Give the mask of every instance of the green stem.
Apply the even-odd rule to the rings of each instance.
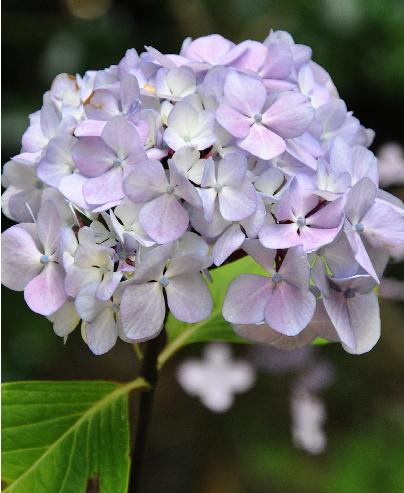
[[[139,409],[136,426],[136,430],[133,457],[131,467],[129,493],[140,493],[143,470],[143,466],[149,426],[151,421],[152,409],[154,399],[154,395],[158,380],[157,360],[159,352],[165,340],[165,331],[163,330],[158,337],[151,340],[146,344],[139,376],[143,378],[149,383],[150,387],[149,391],[142,393],[139,398]]]

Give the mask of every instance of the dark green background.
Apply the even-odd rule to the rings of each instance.
[[[20,137],[27,124],[27,115],[41,106],[41,94],[49,88],[52,78],[59,72],[83,72],[87,69],[98,69],[117,62],[131,46],[140,51],[145,43],[165,52],[178,52],[183,38],[218,32],[238,42],[246,38],[264,39],[270,28],[289,30],[297,42],[312,45],[315,59],[329,71],[347,105],[364,124],[376,130],[375,151],[384,142],[392,140],[403,143],[404,99],[404,3],[399,0],[296,0],[223,0],[115,1],[104,15],[90,21],[74,16],[66,3],[54,0],[3,0],[3,161],[19,151]],[[161,379],[147,457],[146,492],[205,493],[380,493],[399,493],[404,490],[404,312],[402,304],[383,301],[382,305],[383,339],[370,354],[358,357],[348,355],[336,344],[317,349],[319,356],[335,365],[336,382],[323,393],[329,413],[326,429],[329,443],[326,453],[316,458],[295,449],[291,443],[288,395],[294,376],[260,374],[254,390],[237,398],[234,408],[225,415],[213,415],[181,390],[175,380],[176,363],[184,356],[200,353],[200,346],[190,348],[168,366]],[[65,347],[45,319],[29,312],[21,294],[3,290],[3,380],[83,378],[129,380],[137,369],[131,346],[120,343],[108,355],[97,357],[90,354],[76,330]],[[389,276],[402,276],[402,266],[389,267]],[[237,353],[249,356],[248,348],[235,348]],[[403,197],[403,189],[394,190]],[[4,219],[3,228],[11,224]]]

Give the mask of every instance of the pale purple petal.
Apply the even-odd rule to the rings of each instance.
[[[263,107],[267,96],[267,92],[262,82],[257,79],[235,71],[231,71],[227,77],[224,86],[224,95],[227,102],[231,107],[243,114],[251,117],[258,113],[261,113]]]
[[[158,246],[146,251],[144,254],[140,255],[140,258],[137,263],[135,276],[134,278],[134,282],[139,283],[147,282],[153,280],[158,281],[163,274],[163,271],[167,261],[173,253],[173,244],[168,244]]]
[[[188,213],[173,195],[164,194],[148,203],[143,206],[139,215],[139,220],[145,231],[154,241],[161,244],[176,240],[186,231],[189,223],[189,218]]]
[[[224,157],[220,162],[218,168],[217,181],[220,185],[225,186],[232,186],[236,187],[242,184],[245,178],[247,170],[247,160],[245,156],[239,153],[227,153]]]
[[[43,266],[40,262],[41,254],[35,241],[29,232],[19,225],[14,225],[3,233],[1,237],[2,249],[1,255],[2,261],[2,283],[9,288],[18,291],[23,291],[27,284],[41,272]]]
[[[84,198],[87,203],[97,205],[118,201],[124,197],[124,193],[122,184],[123,178],[123,172],[121,167],[114,167],[102,175],[93,178],[89,178],[83,185],[82,189]]]
[[[314,110],[308,98],[304,95],[293,92],[285,92],[276,101],[263,115],[263,124],[268,127],[282,137],[287,138],[292,138],[300,136],[309,127],[314,115]]]
[[[254,239],[252,240],[246,240],[243,245],[243,250],[249,255],[258,263],[264,267],[269,273],[273,274],[275,273],[274,264],[276,254],[276,250],[272,250],[263,247],[259,240]]]
[[[146,341],[155,337],[159,334],[163,326],[165,315],[165,303],[161,286],[158,282],[136,285],[130,285],[126,287],[123,293],[120,305],[120,312],[123,331],[126,337],[136,342],[141,342]]]
[[[391,207],[389,205],[381,203],[375,203],[362,218],[361,222],[364,227],[363,233],[367,241],[374,247],[380,249],[388,249],[404,244],[404,218]]]
[[[238,277],[229,286],[223,305],[222,311],[224,319],[233,324],[243,324],[258,323],[264,321],[264,310],[272,291],[272,281],[268,278],[260,276],[246,274]]]
[[[368,178],[363,178],[353,186],[348,195],[345,210],[346,215],[349,221],[354,225],[358,223],[369,209],[376,199],[377,191],[376,185]]]
[[[265,306],[265,320],[271,328],[279,332],[288,336],[295,336],[301,332],[310,322],[314,314],[316,306],[316,300],[312,293],[307,288],[306,290],[297,288],[287,282],[283,281],[275,286]]]
[[[289,249],[279,270],[279,274],[290,284],[298,288],[305,290],[309,288],[309,265],[306,253],[304,251],[301,247],[299,246]]]
[[[212,300],[210,292],[205,282],[200,274],[187,274],[170,278],[168,286],[166,288],[167,302],[171,312],[177,319],[189,323],[195,323],[205,319],[209,316],[212,310]]]
[[[242,185],[236,188],[229,186],[224,186],[218,195],[220,212],[225,219],[231,221],[239,221],[250,216],[255,212],[257,205],[257,194],[255,188],[247,179]]]
[[[109,170],[113,165],[116,156],[113,150],[99,137],[81,137],[72,149],[72,157],[75,164],[78,169],[84,176],[91,177],[95,177],[101,175]]]
[[[233,224],[222,233],[216,241],[213,247],[212,252],[213,257],[215,265],[218,266],[222,264],[230,255],[240,248],[243,243],[245,239],[245,235],[242,231],[239,224]]]
[[[39,239],[43,246],[45,254],[49,255],[53,254],[56,250],[59,242],[60,234],[63,225],[60,216],[56,207],[51,200],[49,200],[44,203],[39,211],[37,221],[37,234]]]
[[[344,229],[346,236],[352,250],[355,259],[361,267],[377,281],[379,281],[378,277],[368,253],[362,240],[360,234],[353,230],[352,226],[347,222],[346,223]]]
[[[171,258],[171,259],[167,270],[164,275],[167,279],[171,279],[177,276],[183,276],[187,274],[192,274],[197,273],[206,269],[212,265],[212,257],[208,256],[203,256],[191,253],[178,253]]]
[[[124,182],[124,190],[129,199],[136,203],[143,203],[154,199],[166,191],[169,184],[163,167],[161,163],[153,160],[149,160],[135,166],[133,170]]]
[[[202,201],[205,220],[209,223],[212,223],[214,213],[217,194],[216,190],[213,188],[199,188],[198,190]]]

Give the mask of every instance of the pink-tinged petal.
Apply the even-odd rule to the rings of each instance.
[[[154,199],[166,191],[169,184],[163,167],[160,162],[150,160],[137,165],[126,179],[124,183],[124,190],[129,199],[136,203],[143,203]]]
[[[86,341],[91,351],[96,355],[106,354],[116,343],[118,336],[118,328],[112,310],[107,308],[99,314],[95,320],[86,325],[85,330]]]
[[[224,300],[222,312],[224,319],[233,324],[246,324],[263,322],[264,317],[264,310],[272,291],[272,281],[268,278],[256,275],[245,274],[238,277],[230,284]]]
[[[77,137],[100,137],[105,126],[107,122],[100,120],[84,120],[79,122],[75,129],[74,134]]]
[[[53,137],[56,133],[62,119],[62,116],[55,103],[51,99],[49,93],[44,95],[44,102],[40,114],[40,123],[43,134],[49,139]]]
[[[126,337],[136,342],[141,342],[146,341],[155,337],[159,334],[163,327],[166,309],[162,289],[160,283],[148,283],[137,285],[130,285],[126,287],[123,293],[120,305],[120,311],[122,327],[124,333]]]
[[[38,166],[38,177],[47,184],[53,187],[57,187],[60,181],[63,177],[72,173],[73,164],[71,154],[71,150],[77,141],[77,139],[69,135],[63,135],[53,138],[49,143],[44,158],[41,159]]]
[[[311,252],[318,249],[323,246],[330,244],[337,236],[343,224],[343,220],[341,219],[339,227],[335,228],[324,229],[313,227],[305,226],[299,229],[299,232],[302,246],[306,252]]]
[[[166,288],[167,302],[171,312],[177,319],[189,323],[195,323],[205,319],[209,316],[212,310],[212,300],[210,292],[205,282],[199,273],[195,274],[191,274],[170,278],[168,286]]]
[[[65,198],[70,201],[77,206],[83,209],[87,209],[89,207],[86,201],[85,201],[82,188],[85,182],[86,183],[88,179],[79,173],[75,173],[61,179],[59,183],[58,189]]]
[[[189,217],[187,212],[184,208],[178,201],[176,197],[168,194],[164,194],[148,203],[143,206],[139,215],[139,220],[146,233],[155,241],[161,244],[173,241],[179,238],[187,229],[189,222]]]
[[[309,286],[309,277],[310,271],[307,256],[302,247],[298,246],[289,249],[279,270],[279,274],[290,284],[300,289],[307,290]]]
[[[220,212],[225,219],[231,221],[239,221],[250,216],[255,212],[257,205],[257,193],[254,187],[247,179],[242,185],[236,188],[231,186],[224,186],[218,195]]]
[[[225,104],[220,104],[216,111],[216,118],[220,125],[225,129],[232,135],[238,138],[243,138],[247,136],[250,128],[253,121],[252,119],[237,111]]]
[[[352,226],[347,222],[346,223],[344,229],[346,236],[354,255],[355,260],[357,261],[360,266],[378,282],[379,282],[379,279],[369,256],[361,238],[360,234],[353,230]]]
[[[41,207],[38,214],[37,223],[37,234],[39,239],[43,246],[45,254],[50,255],[54,253],[59,245],[60,233],[63,225],[60,216],[56,207],[51,200],[47,200]]]
[[[271,250],[267,248],[263,247],[259,240],[254,239],[252,240],[246,240],[243,245],[243,250],[249,255],[258,263],[264,267],[269,273],[274,274],[275,272],[274,263],[276,254],[276,250]]]
[[[213,248],[212,253],[215,265],[218,266],[222,264],[230,255],[240,248],[243,243],[245,239],[245,235],[242,231],[239,224],[233,224],[222,233],[216,241]]]
[[[38,249],[37,244],[29,232],[19,225],[15,225],[5,231],[1,236],[2,250],[1,254],[2,264],[2,276],[1,283],[12,290],[20,291],[24,290],[27,284],[41,272],[44,266],[40,262],[41,254]]]
[[[205,220],[209,223],[212,223],[214,213],[217,194],[216,190],[213,188],[200,188],[198,190],[202,201]]]
[[[318,211],[310,216],[306,217],[306,224],[316,228],[335,228],[340,226],[343,215],[346,200],[345,196],[341,196]]]
[[[224,86],[224,95],[227,102],[231,107],[245,115],[252,117],[256,114],[261,112],[266,100],[267,94],[265,87],[260,80],[232,70],[227,77]]]
[[[375,203],[363,217],[361,222],[365,228],[363,233],[367,241],[374,247],[380,249],[390,249],[404,244],[404,218],[391,207],[389,205],[381,203]]]
[[[122,277],[122,272],[107,272],[103,277],[103,278],[97,289],[96,296],[99,300],[105,301],[111,298],[113,294],[116,290],[119,284]]]
[[[94,178],[89,178],[84,184],[82,189],[85,201],[90,204],[98,205],[110,202],[118,201],[124,197],[124,193],[122,184],[123,176],[122,167],[114,167],[102,175]]]
[[[263,124],[268,127],[279,135],[285,138],[292,138],[297,137],[303,134],[313,120],[314,110],[309,99],[301,94],[293,92],[283,93],[267,111],[263,115]]]
[[[248,164],[245,156],[239,153],[227,153],[224,157],[220,162],[218,168],[218,176],[217,181],[220,185],[225,186],[238,186],[242,184],[245,178]]]
[[[54,262],[51,262],[45,266],[42,272],[28,283],[24,290],[24,297],[26,302],[32,311],[47,316],[57,311],[64,303],[67,299],[67,295],[64,289],[64,272],[62,267]]]
[[[297,228],[295,224],[270,224],[263,227],[259,233],[259,238],[261,242],[266,248],[275,249],[280,249],[289,248],[301,244],[301,239],[297,232]]]
[[[251,127],[248,135],[237,142],[239,147],[251,153],[251,154],[264,160],[268,160],[280,155],[286,150],[286,142],[278,135],[262,125],[254,123]]]
[[[357,182],[349,192],[345,209],[345,213],[349,221],[354,225],[360,222],[362,218],[374,202],[377,195],[377,186],[368,178],[363,178]]]
[[[316,300],[312,293],[308,290],[300,289],[284,281],[282,281],[274,287],[272,294],[269,298],[265,308],[265,320],[271,328],[279,332],[288,336],[295,336],[301,332],[310,322],[314,314],[316,306]]]
[[[171,279],[178,276],[185,276],[183,275],[198,273],[206,269],[212,265],[212,257],[203,255],[203,256],[191,253],[176,253],[170,260],[167,270],[164,275],[167,279]]]
[[[134,283],[144,283],[153,280],[158,281],[163,274],[163,271],[168,259],[170,258],[173,252],[173,244],[168,243],[164,245],[160,245],[149,250],[144,254],[140,256],[140,260],[137,261],[136,268],[136,273],[134,279]]]
[[[78,169],[84,176],[91,177],[95,177],[101,175],[109,170],[113,166],[116,156],[113,150],[99,137],[84,137],[79,139],[72,149],[72,157],[75,164]]]
[[[381,328],[380,314],[378,300],[375,293],[371,292],[364,295],[357,295],[347,300],[348,309],[353,330],[355,337],[355,346],[343,345],[346,351],[353,354],[362,354],[371,350],[380,338]]]
[[[134,125],[122,116],[117,116],[107,123],[102,133],[102,139],[110,148],[114,150],[118,158],[124,160],[133,152],[143,148],[139,135]]]

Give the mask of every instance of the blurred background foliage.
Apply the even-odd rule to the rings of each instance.
[[[41,107],[41,94],[48,89],[54,76],[61,72],[82,73],[88,69],[99,69],[117,62],[131,46],[141,51],[144,44],[152,45],[164,52],[178,52],[183,38],[217,32],[238,42],[246,38],[263,40],[271,28],[289,30],[297,42],[312,46],[315,60],[329,71],[342,97],[364,125],[377,131],[373,151],[388,140],[403,143],[404,97],[404,4],[402,0],[180,0],[3,0],[3,137],[2,141],[3,161],[19,152],[20,138],[28,122],[27,115]],[[290,434],[289,395],[293,375],[260,373],[255,387],[247,394],[236,397],[236,405],[225,415],[214,415],[182,391],[175,379],[176,364],[181,358],[200,353],[200,346],[190,347],[163,372],[158,394],[147,459],[146,492],[172,491],[178,493],[380,493],[398,493],[404,491],[404,304],[382,300],[383,337],[371,354],[355,357],[333,344],[316,349],[319,355],[332,363],[336,381],[322,394],[328,409],[326,428],[328,447],[322,455],[312,456],[294,448]],[[100,357],[91,355],[75,330],[65,347],[45,319],[28,311],[21,294],[3,289],[3,379],[131,379],[137,366],[131,346],[120,343],[107,355]],[[402,266],[392,265],[387,275],[404,278]],[[251,349],[241,346],[236,352],[251,359]],[[3,219],[3,229],[11,224]],[[395,189],[397,193],[403,198],[403,190]]]

